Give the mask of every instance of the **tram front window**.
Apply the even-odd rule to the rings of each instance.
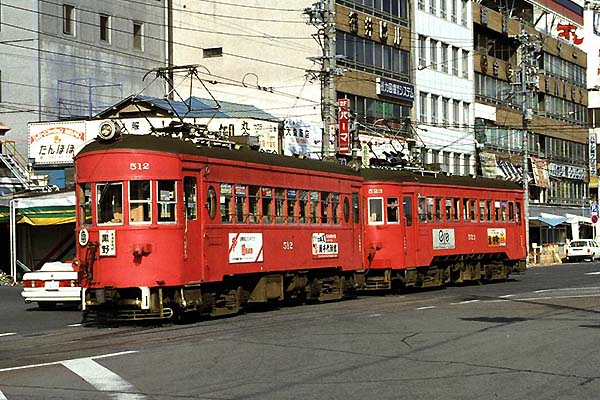
[[[105,183],[99,183],[96,185],[97,211],[97,218],[98,224],[121,223],[123,222],[122,197],[123,197],[122,190],[122,182],[107,182]]]
[[[91,183],[83,183],[79,185],[78,192],[78,202],[79,206],[78,215],[80,225],[88,225],[92,223],[92,218],[91,187]]]

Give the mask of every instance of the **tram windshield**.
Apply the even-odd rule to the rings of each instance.
[[[97,218],[98,224],[121,223],[123,222],[123,212],[122,208],[123,200],[122,202],[123,197],[122,182],[106,182],[96,184],[97,212]]]

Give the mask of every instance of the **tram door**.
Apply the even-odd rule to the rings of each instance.
[[[201,238],[201,224],[198,201],[199,197],[199,184],[197,176],[189,170],[184,175],[183,185],[184,199],[184,235],[183,248],[184,262],[188,268],[187,272],[190,277],[195,280],[203,280],[202,257],[201,251],[202,247],[200,242]]]
[[[402,209],[403,221],[402,225],[404,229],[404,243],[405,263],[406,267],[417,266],[417,254],[419,250],[419,243],[416,231],[417,227],[416,220],[417,215],[414,208],[415,206],[413,199],[415,198],[413,193],[403,193],[402,202]]]

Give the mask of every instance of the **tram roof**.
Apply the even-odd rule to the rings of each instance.
[[[403,170],[379,169],[370,168],[361,170],[361,174],[366,182],[372,181],[385,182],[412,182],[426,184],[437,184],[454,186],[473,187],[491,188],[509,190],[522,190],[522,186],[515,182],[481,177],[460,176],[454,175],[449,176],[441,173],[436,174],[415,172]]]
[[[234,149],[197,145],[191,142],[169,137],[160,137],[149,135],[139,135],[125,134],[118,140],[111,142],[104,142],[96,140],[86,145],[78,154],[76,158],[84,154],[100,151],[125,150],[138,150],[153,151],[174,154],[182,154],[259,164],[324,172],[336,174],[349,175],[359,177],[359,173],[351,168],[340,164],[280,155],[245,149]]]

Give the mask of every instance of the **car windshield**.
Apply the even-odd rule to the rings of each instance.
[[[570,247],[585,247],[589,245],[590,244],[586,241],[573,241],[572,243],[571,241]]]

